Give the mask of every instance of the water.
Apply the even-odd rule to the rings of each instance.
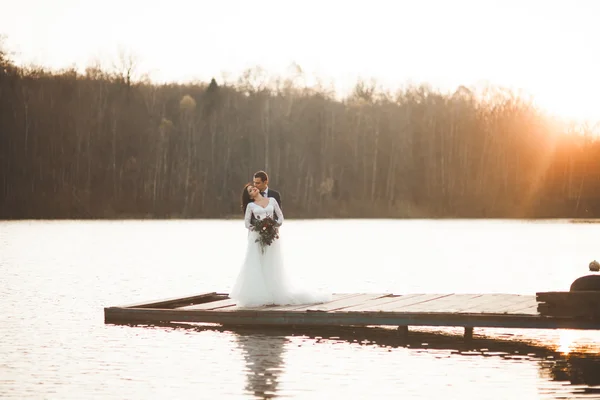
[[[427,328],[404,343],[384,331],[310,332],[231,330],[214,327],[140,327],[104,325],[102,307],[211,291],[229,292],[244,253],[245,233],[241,221],[210,221],[38,221],[0,222],[0,397],[20,399],[173,399],[318,398],[507,399],[593,398],[600,384],[599,332],[475,329],[475,334],[504,340],[500,342],[477,340],[469,347],[451,330],[434,330],[447,335],[431,335]],[[564,221],[472,221],[390,220],[286,221],[281,233],[286,259],[303,277],[334,292],[382,292],[507,293],[532,294],[538,291],[567,290],[574,278],[586,274],[591,259],[600,259],[600,224],[575,224]],[[587,352],[577,357],[555,351]]]

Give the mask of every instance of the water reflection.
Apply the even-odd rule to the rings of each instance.
[[[511,340],[477,335],[473,340],[466,340],[459,334],[449,334],[443,331],[411,330],[407,336],[390,327],[330,326],[268,326],[229,326],[216,324],[184,323],[168,323],[138,324],[122,324],[134,327],[147,327],[151,326],[186,330],[226,332],[234,334],[239,348],[243,351],[246,359],[255,369],[256,359],[260,360],[261,365],[281,365],[284,352],[284,344],[289,342],[288,338],[299,337],[319,343],[340,342],[388,348],[399,348],[449,350],[457,354],[473,355],[473,352],[478,352],[483,356],[497,356],[510,358],[514,356],[544,359],[550,357],[554,359],[564,359],[556,349],[556,345],[516,339]]]
[[[280,374],[283,370],[283,357],[284,349],[287,339],[281,336],[273,336],[252,334],[250,335],[237,335],[235,339],[239,348],[243,351],[247,369],[247,380],[246,391],[261,399],[268,399],[276,397]]]
[[[600,357],[596,355],[572,355],[562,359],[557,360],[554,362],[542,362],[541,367],[544,374],[554,381],[559,381],[568,382],[573,385],[600,386]],[[588,388],[588,392],[590,390],[600,394],[600,388]]]
[[[543,344],[539,342],[478,336],[471,340],[466,340],[460,335],[435,332],[411,330],[407,337],[392,329],[380,327],[265,327],[231,326],[177,323],[155,324],[155,328],[182,329],[193,331],[213,331],[231,335],[236,346],[243,355],[245,382],[244,391],[248,397],[266,399],[285,396],[290,389],[287,384],[285,389],[281,388],[282,375],[293,370],[293,363],[287,358],[294,355],[295,345],[304,342],[315,344],[325,350],[332,345],[345,344],[356,345],[389,349],[404,348],[413,350],[415,354],[441,354],[456,359],[465,357],[473,360],[474,365],[482,365],[482,358],[505,359],[507,368],[516,364],[537,366],[539,375],[542,379],[539,389],[541,393],[559,398],[594,398],[600,394],[600,356],[594,347],[589,348],[587,353],[580,353],[587,348],[578,347],[568,355],[557,350],[556,343]]]

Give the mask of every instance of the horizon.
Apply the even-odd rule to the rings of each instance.
[[[503,87],[530,97],[539,108],[559,118],[583,123],[600,121],[600,113],[594,100],[600,89],[600,54],[591,39],[600,36],[600,27],[592,21],[600,6],[591,0],[565,1],[487,1],[461,0],[448,4],[442,1],[428,0],[415,4],[403,1],[390,4],[381,0],[347,2],[342,6],[308,0],[299,8],[291,4],[265,0],[260,8],[240,0],[210,2],[172,1],[168,7],[135,1],[125,3],[108,0],[99,7],[95,3],[72,0],[57,0],[52,5],[39,0],[25,0],[17,4],[0,0],[6,12],[0,15],[0,35],[6,35],[5,46],[19,66],[37,65],[53,70],[73,67],[80,71],[95,63],[108,70],[119,60],[119,53],[136,58],[138,75],[146,74],[153,83],[209,82],[212,77],[219,83],[234,83],[246,70],[261,67],[269,77],[295,75],[294,64],[303,70],[301,85],[313,86],[319,81],[344,97],[360,82],[376,82],[383,90],[394,92],[409,85],[427,85],[438,91],[451,92],[460,87]]]

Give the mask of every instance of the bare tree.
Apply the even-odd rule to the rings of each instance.
[[[600,144],[595,133],[599,126],[561,127],[520,96],[500,88],[483,92],[463,87],[448,95],[424,86],[407,87],[393,96],[381,90],[375,82],[358,82],[353,93],[340,101],[327,86],[307,88],[302,69],[294,65],[285,77],[272,77],[259,68],[247,71],[237,83],[154,84],[140,78],[138,59],[124,50],[108,73],[97,64],[89,66],[83,75],[73,70],[48,71],[38,67],[16,68],[0,46],[0,218],[109,217],[216,217],[239,216],[239,190],[256,169],[268,169],[273,185],[286,196],[286,213],[293,217],[471,217],[600,216]]]

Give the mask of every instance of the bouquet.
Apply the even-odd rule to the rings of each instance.
[[[253,224],[253,230],[257,232],[259,236],[255,241],[259,243],[261,247],[262,252],[264,253],[266,247],[272,244],[274,240],[279,238],[277,225],[274,219],[270,216],[266,216],[266,217],[262,219],[256,218]]]

